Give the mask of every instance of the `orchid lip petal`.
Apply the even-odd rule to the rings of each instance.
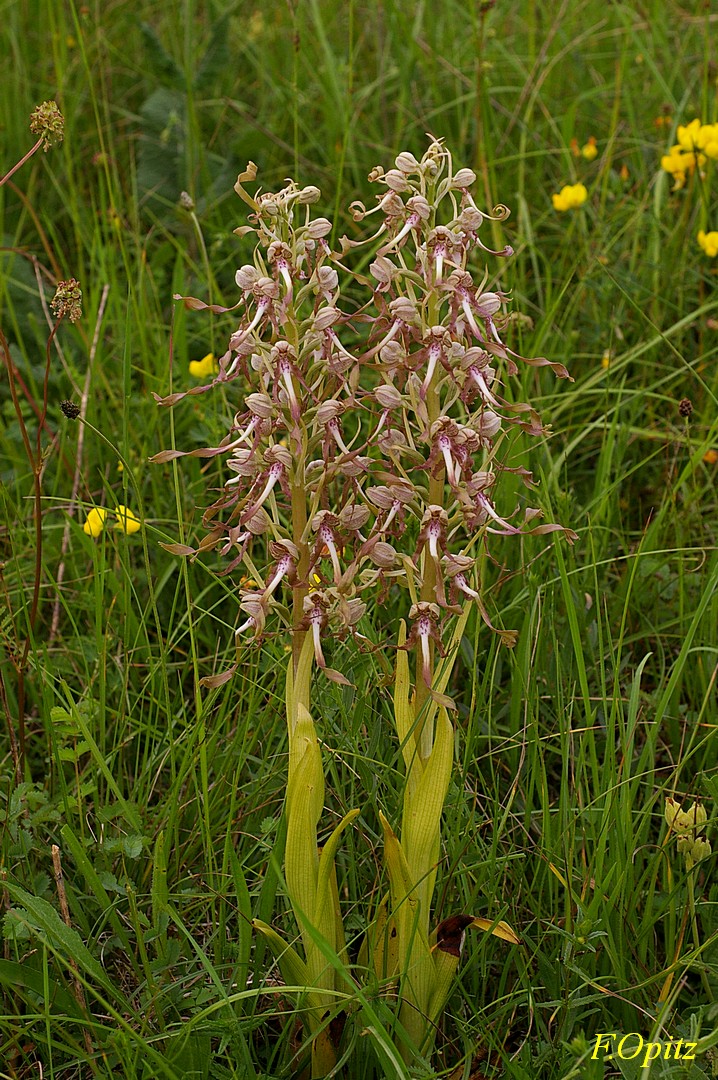
[[[267,586],[264,592],[264,597],[270,597],[289,570],[291,562],[288,556],[280,560],[273,578]]]
[[[228,450],[233,449],[248,439],[253,429],[260,422],[260,417],[254,415],[252,419],[244,430],[237,438],[234,442],[224,449]]]
[[[262,492],[250,509],[243,514],[243,519],[247,520],[253,516],[266,500],[280,477],[283,470],[282,466],[276,462],[270,467],[268,478],[264,488]]]
[[[328,530],[321,530],[320,537],[329,551],[336,582],[341,578],[342,573],[334,540]]]
[[[455,467],[451,452],[451,447],[447,439],[440,439],[440,448],[445,461],[448,481],[452,487],[456,485]]]
[[[291,372],[288,368],[284,367],[281,372],[281,377],[287,391],[290,402],[290,407],[292,415],[297,420],[301,414],[300,407],[296,397]]]
[[[507,522],[496,513],[489,499],[482,494],[478,494],[477,499],[490,517],[505,528],[511,534],[519,534],[521,530]]]
[[[357,362],[357,358],[346,349],[343,345],[335,331],[330,327],[325,332],[340,352],[345,356],[353,361]]]
[[[432,347],[429,351],[429,361],[426,374],[420,390],[420,395],[423,399],[425,398],[435,370],[439,354],[439,348]]]
[[[420,623],[418,630],[421,643],[422,661],[422,675],[426,685],[430,687],[431,681],[431,668],[429,642],[429,629],[428,625],[425,627]]]
[[[497,398],[493,395],[486,382],[482,374],[474,366],[470,370],[470,375],[472,379],[478,387],[484,400],[490,404],[500,408],[500,403]]]
[[[344,443],[339,430],[336,420],[327,423],[327,428],[337,444],[344,454],[349,454],[350,452]]]
[[[371,358],[375,355],[387,344],[395,337],[402,324],[402,320],[396,319],[391,328],[382,340],[367,353],[364,355],[363,359],[366,360]]]
[[[323,654],[321,644],[320,634],[321,614],[319,618],[312,617],[311,624],[312,633],[315,657],[316,662],[319,667],[324,668],[326,664]]]
[[[457,586],[462,592],[474,599],[479,599],[479,595],[477,591],[471,588],[466,581],[464,574],[460,573],[455,576],[454,580]]]
[[[461,305],[472,331],[476,337],[483,340],[482,335],[475,321],[473,312],[467,298],[463,298]]]
[[[291,296],[293,292],[293,285],[290,273],[286,263],[280,266],[280,273],[285,282],[287,290],[287,295]]]
[[[264,298],[259,301],[255,315],[251,322],[232,343],[235,350],[249,333],[251,333],[261,320],[268,307],[270,302],[268,298]],[[235,356],[235,358],[229,367],[226,372],[226,376],[232,375],[239,361],[239,356]]]
[[[382,248],[377,254],[384,255],[395,247],[403,238],[406,235],[418,224],[420,219],[418,214],[415,213],[410,215],[403,227],[395,237],[385,245]]]
[[[382,526],[381,531],[386,532],[400,508],[400,502],[396,499],[393,503],[388,515]]]
[[[439,558],[438,545],[438,534],[436,528],[430,528],[428,538],[429,550],[432,558],[438,562]]]

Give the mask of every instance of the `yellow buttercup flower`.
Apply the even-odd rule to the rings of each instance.
[[[712,258],[718,255],[718,231],[712,231],[707,233],[701,229],[697,235],[697,239],[700,246],[707,255]]]
[[[90,510],[84,523],[83,530],[86,534],[96,538],[100,535],[104,527],[105,521],[107,514],[107,510],[100,507],[96,507]]]
[[[118,520],[114,527],[116,529],[120,529],[128,535],[130,535],[141,529],[141,523],[132,510],[121,504],[115,510]]]
[[[219,369],[214,353],[209,353],[198,361],[191,361],[189,364],[189,372],[191,376],[198,378],[206,377],[217,373]]]
[[[552,195],[552,201],[555,210],[562,212],[579,207],[587,200],[588,196],[587,188],[581,182],[574,185],[566,185],[562,188],[560,193]]]

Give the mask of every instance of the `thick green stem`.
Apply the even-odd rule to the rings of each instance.
[[[297,567],[297,584],[293,589],[292,631],[293,631],[292,652],[294,671],[296,675],[305,634],[299,627],[304,615],[303,602],[308,590],[306,582],[309,563],[309,548],[304,538],[307,524],[307,503],[303,472],[303,464],[298,463],[292,487],[292,539],[299,552],[299,559]],[[304,704],[309,710],[309,699]]]
[[[425,683],[422,671],[422,657],[417,650],[416,665],[415,713],[417,725],[415,738],[422,760],[427,760],[431,752],[434,737],[433,720],[425,708],[429,695],[429,688]],[[422,556],[422,586],[420,596],[422,602],[436,602],[436,566],[426,546]],[[443,371],[438,364],[433,373],[426,395],[426,404],[430,428],[441,414],[441,402],[437,387]],[[443,506],[444,500],[445,471],[443,465],[436,475],[429,475],[429,505]],[[429,299],[428,310],[428,326],[433,326],[438,319],[439,299],[436,293],[432,292]],[[434,664],[434,644],[430,641],[430,652],[431,658],[430,671],[433,678]]]
[[[697,956],[700,956],[701,950],[700,936],[698,930],[695,895],[694,867],[687,872],[688,896],[692,934]],[[702,966],[700,972],[701,981],[709,1001],[714,1001],[714,996],[713,991],[704,966]]]

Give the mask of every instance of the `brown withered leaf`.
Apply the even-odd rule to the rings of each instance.
[[[437,704],[450,711],[457,711],[457,707],[452,698],[447,695],[430,688],[429,690],[429,694],[432,700]]]
[[[219,314],[229,312],[235,310],[242,301],[241,300],[229,307],[207,303],[197,298],[189,296],[184,296],[180,294],[173,294],[173,300],[182,301],[186,309],[195,311],[206,310]]]
[[[459,914],[450,917],[440,923],[436,930],[436,948],[458,958],[461,954],[463,948],[466,930],[470,928],[475,928],[488,932],[511,944],[520,945],[522,940],[515,933],[508,923],[502,920],[496,922],[490,919],[463,914]]]
[[[195,549],[191,546],[179,543],[168,543],[160,542],[159,546],[170,553],[176,555],[195,555]]]
[[[235,673],[238,665],[235,663],[226,671],[220,674],[212,676],[207,676],[200,679],[200,684],[205,687],[210,688],[216,688],[225,684],[231,680]]]
[[[337,684],[345,686],[354,686],[343,674],[336,670],[328,667],[325,667],[321,669],[324,675],[331,681]]]

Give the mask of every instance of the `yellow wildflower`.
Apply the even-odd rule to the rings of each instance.
[[[680,144],[675,144],[667,155],[663,155],[661,159],[661,167],[672,175],[675,181],[674,190],[681,188],[685,182],[686,173],[692,174],[696,167],[700,168],[706,163],[706,155],[691,148],[687,148]]]
[[[718,159],[718,123],[711,125],[703,125],[702,130],[702,149],[704,154],[709,158],[714,159]]]
[[[552,195],[552,201],[555,210],[562,212],[579,207],[588,199],[588,192],[585,186],[581,182],[574,185],[566,185],[562,188],[560,193]]]
[[[97,538],[103,530],[107,513],[106,509],[99,507],[95,507],[89,511],[82,530],[88,535]]]
[[[598,153],[595,136],[590,136],[587,143],[581,148],[581,154],[585,160],[590,161],[594,160]]]
[[[209,353],[198,361],[191,361],[189,364],[189,372],[191,376],[198,378],[206,377],[214,374],[218,372],[219,366],[213,353]]]
[[[677,134],[678,144],[683,150],[692,152],[698,149],[702,149],[703,142],[702,131],[703,126],[697,117],[687,125],[679,125],[677,129]]]
[[[684,857],[686,870],[690,871],[696,863],[710,855],[712,850],[710,842],[697,834],[707,822],[707,812],[704,806],[696,802],[685,812],[679,802],[669,797],[666,801],[664,812],[665,818],[671,832],[677,835],[677,849]]]
[[[701,229],[696,236],[699,244],[702,249],[709,257],[714,258],[718,253],[718,231],[712,231],[707,233]]]
[[[601,365],[604,370],[607,370],[610,366],[612,358],[612,354],[610,349],[605,349],[602,356]]]
[[[703,455],[703,460],[706,464],[713,465],[718,461],[718,450],[714,449],[710,449]]]
[[[114,527],[116,529],[120,529],[129,535],[134,533],[141,529],[141,523],[132,510],[119,503],[115,511],[118,520]]]

